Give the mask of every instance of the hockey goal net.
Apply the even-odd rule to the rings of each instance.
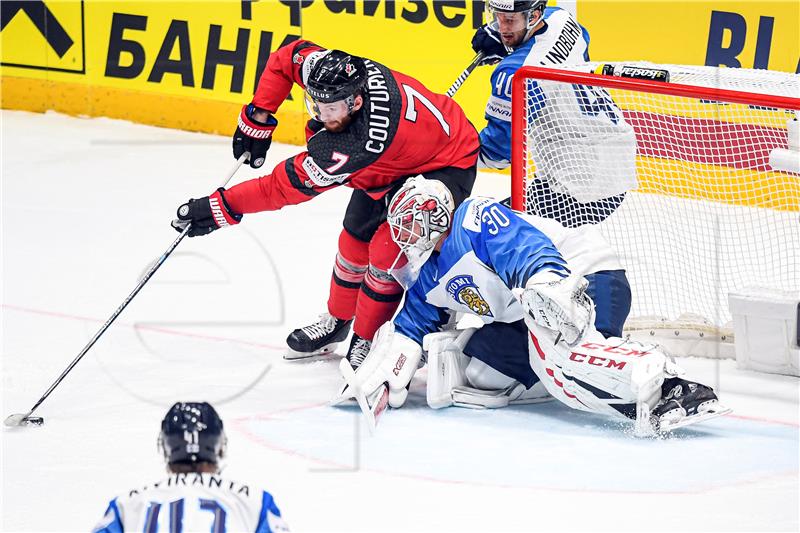
[[[800,85],[798,75],[754,70],[627,63],[605,66],[619,75],[623,65],[663,71],[652,80],[596,74],[604,65],[590,63],[559,69],[524,67],[514,75],[512,90],[512,207],[559,220],[566,225],[596,224],[620,257],[632,285],[633,303],[626,330],[730,340],[732,327],[728,293],[751,287],[800,292],[800,132],[798,128]]]

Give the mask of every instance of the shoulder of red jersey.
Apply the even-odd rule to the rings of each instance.
[[[307,83],[311,71],[318,61],[331,51],[318,45],[310,41],[300,40],[293,45],[292,52],[292,63],[298,67],[301,80],[304,87]]]

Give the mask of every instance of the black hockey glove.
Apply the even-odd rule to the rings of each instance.
[[[472,48],[477,53],[483,53],[485,57],[481,62],[479,66],[496,64],[510,53],[502,42],[499,32],[487,24],[485,24],[477,29],[475,34],[472,39]]]
[[[219,188],[216,192],[209,196],[198,199],[191,199],[179,207],[177,211],[177,218],[172,221],[171,225],[176,231],[181,232],[190,224],[189,237],[205,235],[219,228],[237,224],[242,220],[243,215],[232,212],[223,195],[225,189]]]
[[[238,126],[233,138],[232,146],[234,158],[238,159],[245,151],[250,153],[249,163],[252,168],[258,168],[262,166],[267,152],[272,142],[271,135],[279,123],[271,114],[265,124],[251,117],[257,108],[252,103],[243,106],[238,119]]]

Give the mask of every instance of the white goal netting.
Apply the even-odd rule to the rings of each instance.
[[[627,63],[617,64],[669,70],[670,82],[593,75],[598,63],[571,66],[566,70],[523,68],[515,74],[512,173],[514,206],[573,225],[596,224],[621,257],[634,291],[630,325],[641,321],[694,322],[697,326],[723,327],[730,324],[728,293],[750,287],[800,292],[800,132],[797,119],[800,108],[800,78],[793,74],[754,70]]]

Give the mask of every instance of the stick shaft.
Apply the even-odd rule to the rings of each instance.
[[[476,55],[471,62],[458,77],[453,83],[446,93],[447,97],[453,97],[472,72],[484,58],[484,54],[481,52]]]
[[[28,417],[38,408],[92,347],[111,325],[172,253],[189,232],[191,225],[187,226],[158,259],[148,270],[133,290],[95,334],[85,346],[24,417]],[[225,187],[250,154],[246,153],[239,158],[226,177],[221,187]]]

